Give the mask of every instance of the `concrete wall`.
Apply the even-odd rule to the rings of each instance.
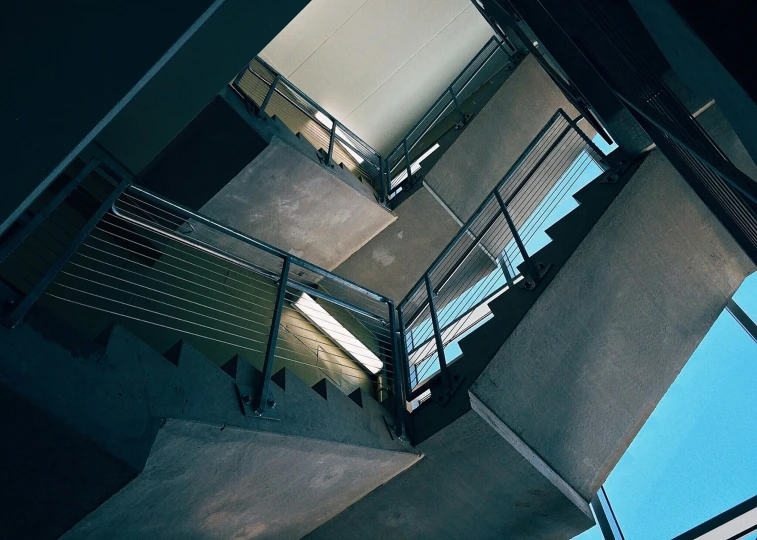
[[[0,206],[0,232],[7,227],[17,207],[54,179],[60,171],[78,152],[133,95],[131,91],[140,80],[145,81],[154,74],[153,67],[183,35],[192,33],[194,23],[215,3],[210,0],[170,0],[159,4],[142,0],[128,3],[60,2],[48,0],[11,0],[3,4],[0,25],[3,53],[0,68],[6,75],[1,91],[3,108],[0,117],[0,161],[3,165],[4,193]]]
[[[291,21],[309,0],[287,0],[263,5],[245,0],[225,0],[197,32],[135,98],[113,120],[99,135],[97,141],[137,175],[221,90],[256,55]]]
[[[46,1],[14,1],[4,6],[0,26],[4,50],[10,51],[2,58],[2,71],[12,75],[2,90],[2,102],[6,108],[0,117],[0,157],[8,183],[0,209],[0,232],[15,218],[17,208],[39,194],[95,137],[136,173],[208,103],[212,97],[306,5],[306,0],[288,0],[262,10],[257,4],[236,0],[197,0],[117,4],[77,3],[72,5]]]
[[[591,499],[745,277],[756,269],[736,243],[661,154],[655,151],[644,163],[490,363],[470,390],[492,417],[517,435],[585,499]]]
[[[578,114],[533,57],[529,56],[524,60],[467,128],[427,174],[426,181],[463,222],[468,219],[556,111],[561,107],[573,119]]]

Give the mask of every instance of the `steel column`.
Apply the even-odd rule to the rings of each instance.
[[[402,141],[404,152],[406,165],[407,175],[408,182],[412,176],[411,164],[409,155],[409,151],[407,142],[407,138]]]
[[[425,284],[429,302],[429,306],[431,318],[439,361],[442,383],[446,390],[451,390],[451,381],[449,373],[444,350],[444,346],[439,325],[434,299],[434,294],[429,275],[425,273]]]
[[[96,159],[91,159],[85,166],[57,195],[46,204],[44,208],[37,213],[28,223],[3,245],[0,251],[0,263],[1,263],[53,212],[74,189],[101,163]]]
[[[395,307],[391,301],[387,303],[389,314],[389,326],[392,338],[391,342],[394,377],[394,383],[393,387],[394,391],[395,425],[395,433],[400,440],[407,440],[404,422],[404,414],[406,410],[405,386],[403,379],[402,361],[403,357],[398,343],[398,335]]]
[[[448,89],[449,93],[450,93],[456,109],[459,115],[462,122],[465,123],[465,116],[462,110],[456,94],[455,93],[451,85]]]
[[[291,261],[290,257],[285,257],[283,262],[279,285],[275,302],[272,320],[272,324],[266,349],[265,357],[262,374],[262,386],[260,391],[255,394],[252,407],[256,414],[261,415],[269,408],[275,407],[275,401],[269,398],[270,387],[280,323],[283,308]]]
[[[268,91],[260,107],[258,114],[263,114],[273,95],[281,79],[281,75],[277,74]]]
[[[526,249],[511,217],[507,209],[505,202],[499,192],[499,190],[495,190],[494,193],[509,227],[513,235],[513,237],[522,256],[526,267],[526,269],[534,283],[538,283],[540,276],[535,264],[529,255]]]

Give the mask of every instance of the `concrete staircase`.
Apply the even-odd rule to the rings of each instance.
[[[489,303],[493,318],[459,342],[463,355],[448,367],[461,386],[445,406],[429,398],[410,415],[414,443],[425,459],[311,533],[308,538],[468,538],[569,539],[592,526],[591,499],[744,278],[755,267],[669,163],[656,151],[644,161],[637,160],[619,177],[606,173],[574,195],[580,206],[546,231],[553,240],[533,257],[553,266],[533,292],[515,287]]]
[[[236,356],[220,369],[186,342],[179,342],[162,356],[124,328],[115,325],[96,343],[80,338],[59,319],[36,307],[16,329],[0,328],[0,394],[3,404],[3,485],[0,518],[5,538],[94,538],[299,538],[421,458],[410,446],[393,438],[385,419],[391,413],[360,389],[348,397],[325,380],[310,388],[285,368],[274,375],[272,389],[275,421],[244,414],[243,395],[262,375],[243,359]]]

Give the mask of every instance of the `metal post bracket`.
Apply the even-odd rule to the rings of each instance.
[[[520,288],[531,291],[535,289],[538,284],[548,272],[549,272],[553,265],[549,263],[534,261],[534,266],[538,275],[532,276],[524,274],[524,278],[516,285]]]
[[[237,383],[236,386],[242,412],[245,416],[260,419],[275,421],[281,421],[281,417],[273,412],[276,402],[269,398],[266,408],[261,412],[256,412],[254,408],[255,397],[260,395],[263,391],[262,387],[254,387]]]
[[[450,378],[450,382],[449,386],[444,385],[433,387],[431,391],[432,400],[442,406],[446,406],[459,388],[465,379],[465,378],[458,375],[452,375]]]

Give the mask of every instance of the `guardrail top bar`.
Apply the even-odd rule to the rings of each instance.
[[[323,114],[345,133],[360,143],[375,156],[381,159],[381,155],[370,145],[358,136],[317,103],[290,81],[284,77],[264,60],[259,56],[254,59],[276,76],[280,77],[288,87],[301,97],[310,105]]]
[[[154,202],[171,209],[186,218],[193,219],[210,227],[270,254],[275,255],[284,259],[288,258],[296,265],[314,273],[333,280],[344,286],[382,303],[389,303],[391,300],[377,293],[339,276],[264,242],[251,237],[233,228],[222,224],[212,219],[192,211],[179,204],[165,199],[151,191],[140,186],[132,184],[128,189],[138,192]]]
[[[468,228],[468,224],[474,221],[486,208],[488,204],[494,196],[494,192],[500,190],[506,183],[515,171],[531,153],[535,147],[559,118],[563,118],[570,122],[568,115],[560,108],[554,114],[518,158],[503,177],[487,196],[461,229],[429,267],[425,273],[433,272],[453,248],[463,235],[467,234]],[[416,283],[400,303],[398,308],[402,309],[413,295],[424,283],[424,275]]]

